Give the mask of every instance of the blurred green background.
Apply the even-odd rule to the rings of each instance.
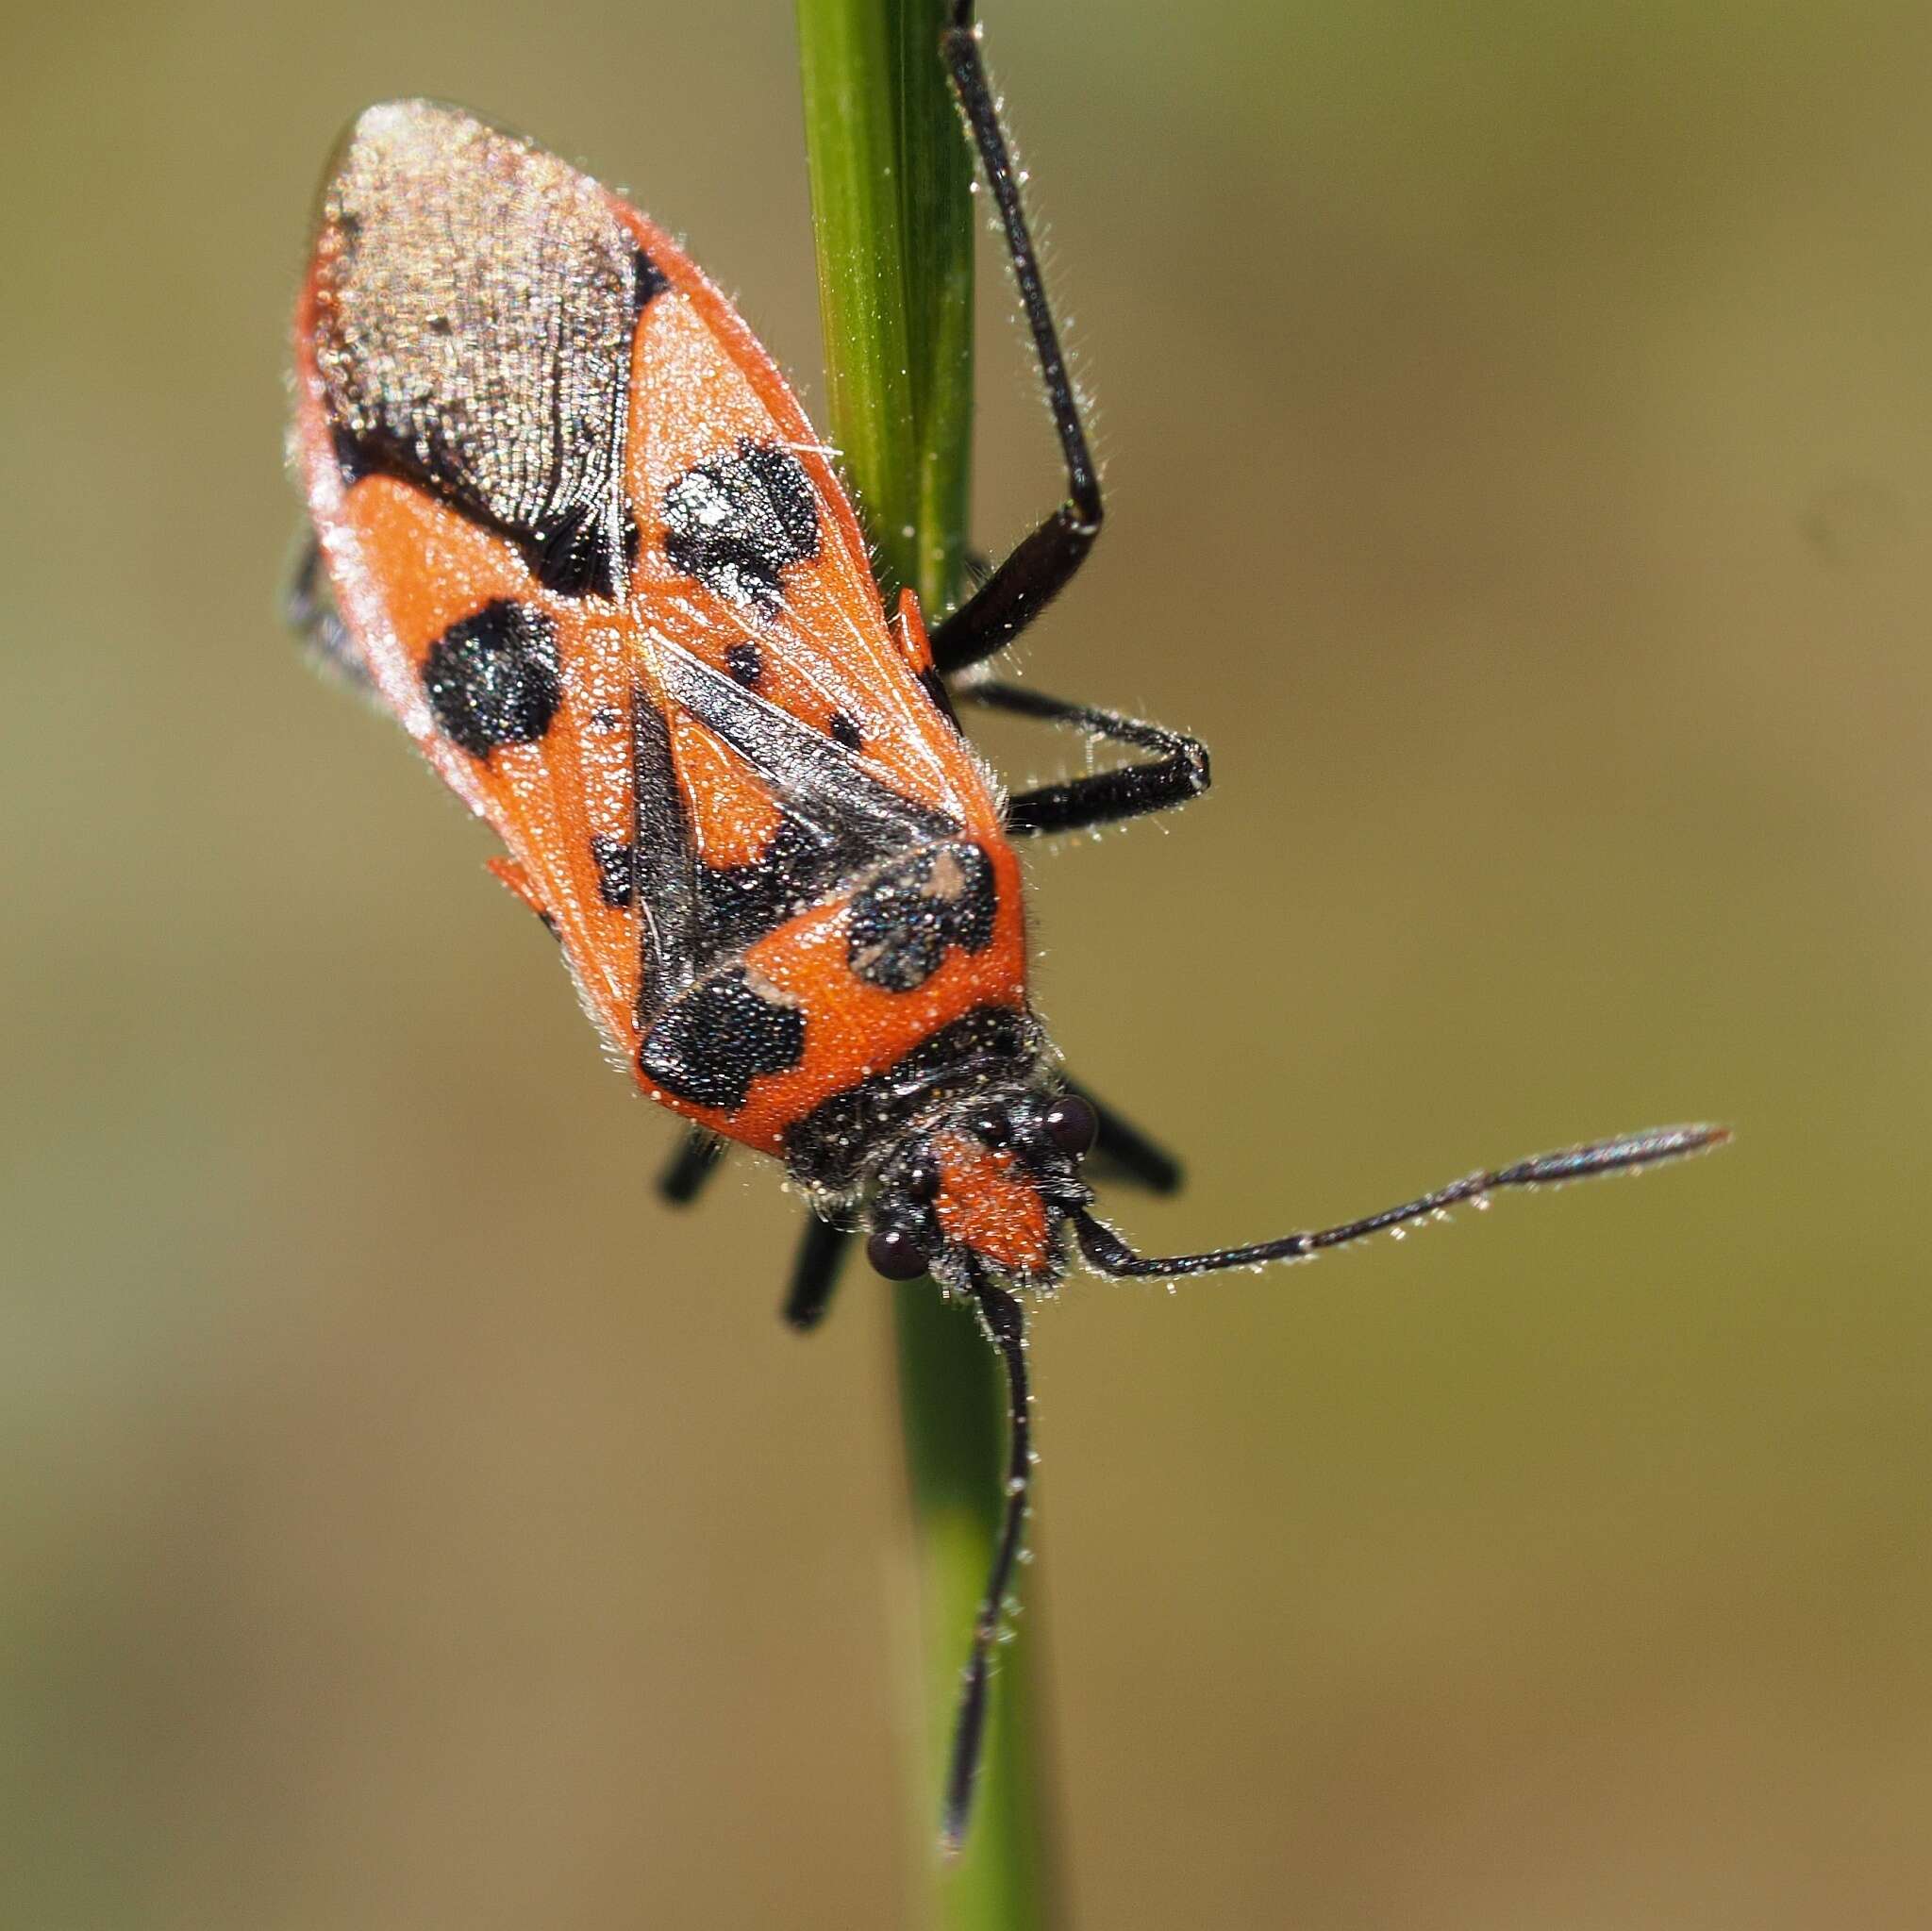
[[[1198,729],[1215,748],[1216,791],[1178,818],[1036,857],[1041,1002],[1076,1066],[1191,1158],[1182,1201],[1116,1200],[1124,1230],[1160,1250],[1362,1211],[1481,1160],[1678,1116],[1729,1117],[1740,1144],[1694,1169],[1574,1192],[1299,1271],[1151,1289],[1078,1281],[1037,1323],[1043,1495],[1027,1628],[1044,1649],[1069,1914],[1083,1926],[1919,1926],[1932,1896],[1932,1323],[1920,1224],[1931,1028],[1932,19],[1921,5],[1068,5],[991,7],[989,27],[1097,421],[1116,515],[1100,560],[1028,650],[1041,684]],[[603,1064],[542,933],[480,870],[490,846],[384,722],[313,677],[276,624],[298,510],[283,467],[286,333],[317,172],[341,124],[371,98],[424,91],[475,106],[583,161],[683,235],[814,401],[821,362],[790,9],[774,4],[423,8],[341,0],[308,13],[226,5],[19,9],[9,23],[0,454],[6,475],[4,1288],[0,1312],[0,1918],[40,1931],[899,1923],[906,1546],[882,1284],[855,1273],[825,1334],[805,1345],[774,1318],[797,1206],[747,1162],[696,1217],[661,1210],[648,1185],[673,1130]],[[987,262],[978,530],[996,546],[1053,499],[1054,459],[1000,275]],[[1049,770],[1054,747],[1018,734],[990,743],[1015,778]]]

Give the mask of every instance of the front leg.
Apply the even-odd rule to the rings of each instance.
[[[1019,179],[985,70],[970,0],[954,0],[950,23],[941,37],[941,51],[995,205],[1064,463],[1068,498],[1015,548],[931,634],[933,658],[942,675],[958,672],[998,652],[1024,629],[1079,570],[1100,531],[1104,515],[1101,491],[1074,387],[1069,374],[1020,193]]]

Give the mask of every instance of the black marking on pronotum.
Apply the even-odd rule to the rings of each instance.
[[[744,968],[734,968],[701,982],[666,1008],[641,1042],[638,1063],[644,1077],[665,1091],[691,1102],[729,1111],[742,1107],[755,1078],[796,1066],[803,1057],[807,1020],[803,1008],[766,983],[755,983]]]
[[[729,644],[724,651],[725,669],[730,676],[746,689],[758,690],[762,682],[765,667],[763,652],[758,642],[746,641]]]
[[[858,1179],[869,1152],[890,1145],[899,1130],[944,1098],[988,1086],[1009,1087],[1027,1078],[1043,1050],[1038,1024],[1016,1008],[987,1005],[971,1011],[920,1043],[896,1063],[827,1098],[786,1131],[783,1145],[790,1169],[801,1181],[832,1188],[849,1187]]]
[[[515,602],[497,601],[451,627],[433,644],[422,666],[421,679],[438,725],[445,737],[476,758],[485,759],[498,747],[538,741],[547,733],[560,701],[561,686],[555,628],[543,612]]]
[[[888,867],[854,897],[849,917],[847,955],[852,973],[863,982],[899,992],[914,990],[939,970],[950,946],[976,954],[991,941],[997,909],[997,892],[991,860],[978,845],[960,841],[922,848]]]
[[[614,908],[629,907],[634,897],[634,846],[628,841],[598,833],[590,839],[590,849],[597,869],[599,896],[606,906]]]
[[[863,748],[863,737],[859,726],[843,711],[834,711],[828,722],[828,733],[835,741],[851,751],[858,752]]]
[[[666,487],[663,502],[665,553],[673,567],[728,602],[767,613],[776,606],[785,567],[817,557],[820,541],[817,504],[809,478],[796,454],[777,444],[758,444],[741,437],[733,453],[709,458],[691,467]]]

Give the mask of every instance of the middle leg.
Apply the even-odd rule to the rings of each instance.
[[[723,1139],[704,1128],[693,1126],[689,1130],[660,1175],[658,1185],[661,1196],[673,1205],[685,1206],[695,1200],[718,1167],[726,1146]]]
[[[1068,703],[1019,686],[991,681],[969,681],[955,688],[955,699],[1064,725],[1082,733],[1153,754],[1149,760],[1034,789],[1008,799],[1005,828],[1014,837],[1104,826],[1180,804],[1206,791],[1210,782],[1209,755],[1198,739],[1097,707]]]

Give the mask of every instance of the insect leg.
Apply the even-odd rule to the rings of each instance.
[[[1011,797],[1007,804],[1006,829],[1015,836],[1068,831],[1112,824],[1183,803],[1208,790],[1210,776],[1208,748],[1192,737],[1100,708],[1063,702],[1026,688],[990,681],[961,683],[954,691],[955,699],[1069,726],[1085,733],[1153,754],[1151,760],[1046,786]]]
[[[661,1174],[658,1184],[661,1196],[674,1205],[686,1206],[696,1198],[716,1169],[725,1148],[722,1138],[701,1127],[691,1127]]]
[[[958,1853],[964,1839],[983,1749],[991,1651],[999,1634],[1013,1567],[1019,1556],[1028,1508],[1031,1473],[1030,1408],[1024,1312],[1018,1296],[995,1285],[975,1268],[971,1289],[983,1326],[1001,1357],[1008,1391],[1008,1456],[1002,1525],[987,1586],[975,1624],[955,1723],[941,1819],[941,1848],[949,1855]]]
[[[849,1230],[812,1215],[808,1218],[806,1232],[796,1258],[782,1317],[800,1332],[809,1332],[823,1320],[837,1284],[837,1276],[852,1238]]]
[[[1101,490],[1020,195],[1018,177],[982,60],[971,0],[954,0],[951,22],[941,36],[941,51],[993,197],[1065,465],[1068,499],[1011,552],[931,634],[934,662],[944,674],[993,655],[1020,633],[1076,574],[1099,532],[1104,515]]]
[[[330,600],[323,575],[319,541],[311,535],[306,541],[283,599],[284,619],[325,666],[361,691],[370,692],[374,688],[370,674],[342,620]]]
[[[1124,1177],[1158,1194],[1177,1192],[1183,1182],[1183,1170],[1177,1158],[1101,1101],[1084,1085],[1069,1080],[1068,1087],[1092,1107],[1099,1127],[1090,1157],[1103,1159]]]

